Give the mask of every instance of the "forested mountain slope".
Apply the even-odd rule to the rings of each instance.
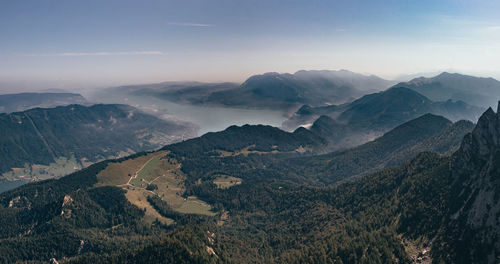
[[[181,140],[185,136],[191,136],[196,133],[190,125],[183,123],[165,121],[138,111],[132,107],[124,105],[96,105],[88,107],[79,105],[70,105],[53,108],[37,108],[25,111],[8,114],[0,114],[0,145],[2,150],[0,154],[0,171],[4,178],[15,179],[29,179],[33,177],[46,178],[61,176],[84,166],[97,161],[122,155],[128,155],[138,151],[151,150],[167,144]]]
[[[288,161],[288,166],[283,166],[289,169],[289,175],[306,175],[310,185],[316,179],[316,184],[326,185],[338,182],[351,177],[361,175],[388,167],[398,165],[410,159],[419,153],[426,151],[449,155],[458,149],[464,136],[474,128],[474,124],[469,121],[460,121],[453,123],[444,117],[427,114],[407,122],[397,127],[374,140],[354,148],[311,157],[296,158]]]
[[[317,107],[315,108],[304,106],[291,118],[284,123],[284,127],[290,128],[302,124],[308,124],[309,129],[329,141],[331,150],[353,147],[374,139],[403,123],[428,113],[443,116],[453,121],[464,120],[475,121],[482,112],[482,108],[471,106],[461,102],[435,102],[412,90],[402,87],[394,87],[382,92],[367,95],[348,104],[333,106]]]

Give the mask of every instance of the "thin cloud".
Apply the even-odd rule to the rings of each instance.
[[[31,54],[23,54],[24,56],[45,57],[49,56],[58,57],[67,57],[90,56],[121,56],[144,55],[166,55],[166,53],[161,51],[125,51],[121,52],[75,52],[53,53]]]
[[[485,28],[486,31],[491,32],[499,32],[500,30],[500,26],[489,26]]]
[[[172,22],[167,24],[177,26],[190,27],[213,27],[216,25],[210,24],[197,23],[179,22]]]

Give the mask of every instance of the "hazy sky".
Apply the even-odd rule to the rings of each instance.
[[[272,71],[283,72],[294,72],[300,69],[346,69],[363,73],[373,73],[390,79],[402,74],[448,70],[500,78],[500,1],[420,0],[379,1],[375,0],[356,1],[274,0],[181,1],[115,0],[43,0],[0,0],[0,89],[9,86],[44,86],[58,88],[106,86],[118,84],[156,82],[170,80],[241,81],[253,74]]]

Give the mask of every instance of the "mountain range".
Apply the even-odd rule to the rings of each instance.
[[[28,93],[6,94],[0,94],[0,113],[8,113],[22,111],[37,107],[48,108],[58,106],[74,104],[88,105],[90,104],[82,95],[73,93]]]
[[[295,158],[288,161],[287,166],[283,166],[290,175],[307,175],[309,184],[312,184],[312,179],[316,179],[315,185],[328,185],[340,182],[351,177],[358,177],[400,164],[423,152],[432,152],[444,155],[450,155],[458,149],[464,136],[473,130],[474,123],[463,120],[454,123],[443,117],[430,114],[426,114],[400,125],[374,140],[353,148],[309,157]]]
[[[337,104],[348,102],[365,94],[370,92],[383,90],[390,86],[391,82],[372,75],[368,76],[358,74],[344,70],[338,71],[299,71],[293,74],[266,73],[261,75],[255,75],[247,79],[239,88],[228,90],[215,92],[210,95],[207,100],[210,103],[215,103],[230,106],[265,107],[276,108],[285,108],[293,106],[297,104],[310,104],[314,105]]]
[[[495,98],[500,97],[500,82],[492,78],[485,78],[453,73],[444,72],[432,78],[419,77],[406,82],[397,83],[393,81],[383,79],[373,75],[364,75],[344,70],[335,71],[323,70],[306,71],[302,70],[293,74],[272,72],[251,76],[240,85],[232,83],[168,82],[152,84],[123,86],[107,89],[114,92],[139,96],[152,96],[173,102],[206,105],[246,108],[289,109],[302,105],[317,107],[342,104],[354,101],[364,95],[379,92],[392,87],[402,87],[411,89],[423,95],[432,101],[443,102],[450,100],[456,102],[462,101],[469,105],[484,108],[497,104]]]
[[[288,120],[282,125],[287,129],[294,128],[300,125],[305,126],[318,135],[330,141],[330,149],[337,149],[356,146],[365,142],[372,140],[393,128],[405,122],[427,113],[431,113],[444,116],[454,121],[463,119],[475,121],[483,109],[478,107],[470,106],[463,102],[454,102],[450,100],[443,102],[434,102],[413,90],[401,87],[394,87],[385,91],[364,96],[348,104],[317,107],[303,106]]]
[[[234,107],[241,108],[274,109],[287,110],[305,104],[319,105],[328,104],[336,104],[348,102],[368,93],[383,90],[395,83],[372,75],[368,76],[344,70],[334,71],[306,71],[302,70],[292,74],[267,73],[250,77],[240,85],[233,83],[210,83],[188,82],[168,82],[156,84],[139,85],[110,88],[107,92],[127,94],[137,96],[151,96],[178,103],[187,103],[200,105]]]
[[[487,78],[477,77],[453,73],[444,72],[434,77],[430,78],[421,77],[413,79],[408,82],[403,82],[394,86],[397,87],[405,87],[418,92],[432,100],[437,101],[444,101],[449,100],[466,102],[468,104],[476,106],[487,107],[496,105],[497,101],[497,98],[500,98],[500,82],[492,78]]]

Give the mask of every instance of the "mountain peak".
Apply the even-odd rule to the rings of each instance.
[[[469,245],[469,251],[460,256],[467,259],[463,263],[473,263],[470,258],[481,255],[488,259],[487,263],[493,263],[496,258],[495,252],[499,252],[498,236],[500,232],[498,228],[498,217],[500,213],[500,201],[497,194],[500,189],[499,173],[500,169],[499,157],[500,151],[500,125],[499,112],[495,113],[490,106],[482,115],[473,131],[464,137],[459,151],[455,152],[450,166],[452,178],[454,182],[451,186],[452,194],[451,201],[453,201],[450,211],[451,221],[448,225],[450,229],[457,230],[454,236],[459,237],[467,237],[467,241],[481,241],[481,245],[491,244],[495,246],[485,250],[482,246],[475,247]]]
[[[500,149],[500,117],[497,111],[500,110],[500,105],[499,103],[496,114],[490,106],[481,116],[478,121],[476,126],[470,135],[464,139],[461,150],[462,154],[468,154],[465,156],[472,157],[487,157],[495,153],[497,149]]]
[[[450,76],[456,76],[461,74],[455,73],[450,73],[445,71],[443,72],[436,76],[436,77],[440,77],[441,75],[441,77]]]

